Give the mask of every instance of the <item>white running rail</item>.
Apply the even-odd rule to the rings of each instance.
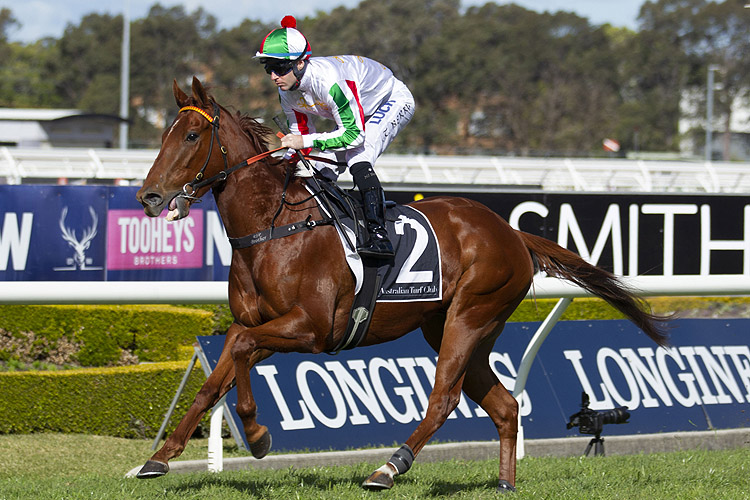
[[[741,162],[721,162],[564,158],[530,158],[491,156],[459,156],[399,155],[389,154],[378,158],[377,169],[382,181],[387,184],[465,185],[532,188],[550,191],[576,191],[599,192],[627,191],[636,192],[750,193],[750,164]],[[64,148],[21,148],[1,147],[0,152],[0,182],[19,184],[29,179],[55,182],[59,179],[108,182],[116,180],[135,185],[142,182],[157,155],[158,150],[135,150]],[[352,179],[345,173],[340,180],[348,182]]]

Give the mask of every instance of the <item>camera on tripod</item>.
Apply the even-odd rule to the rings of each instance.
[[[620,424],[627,423],[630,415],[626,406],[619,407],[611,410],[599,411],[593,410],[589,408],[590,399],[585,390],[582,394],[581,410],[577,413],[571,416],[567,425],[568,429],[578,427],[580,433],[594,435],[595,437],[591,440],[586,449],[584,454],[587,456],[592,446],[595,446],[595,455],[604,455],[604,440],[600,437],[604,424]]]

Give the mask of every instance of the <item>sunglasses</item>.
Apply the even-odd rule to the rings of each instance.
[[[281,62],[268,62],[264,64],[265,70],[268,74],[274,73],[278,76],[283,76],[289,73],[293,69],[294,61],[283,61]]]

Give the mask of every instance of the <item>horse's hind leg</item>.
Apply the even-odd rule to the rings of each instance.
[[[461,280],[462,284],[447,312],[441,337],[436,325],[428,324],[434,331],[425,334],[432,347],[439,346],[439,354],[435,375],[435,383],[429,398],[426,416],[402,447],[391,458],[389,462],[376,471],[362,485],[366,487],[383,489],[393,487],[393,476],[407,472],[415,457],[458,405],[460,392],[468,366],[481,362],[486,365],[490,349],[503,328],[506,321],[526,295],[531,278],[531,266],[524,272],[492,274],[494,268],[479,265],[471,272],[465,273]],[[473,394],[478,398],[483,388],[493,395],[487,402],[502,429],[503,453],[501,460],[502,476],[511,488],[515,481],[515,462],[512,466],[505,458],[515,454],[515,421],[508,422],[508,417],[518,411],[514,401],[506,400],[498,388],[489,390],[487,379],[479,378],[477,388],[473,388]],[[497,401],[502,401],[502,408],[509,408],[510,412],[504,413],[496,408]],[[481,354],[475,355],[477,348]]]
[[[499,490],[515,491],[516,461],[516,450],[518,419],[518,403],[500,382],[489,364],[489,355],[494,344],[494,339],[488,339],[475,352],[467,368],[463,384],[463,389],[467,396],[480,405],[490,417],[496,427],[499,437],[500,446],[499,459]]]
[[[488,413],[498,432],[500,445],[499,466],[499,489],[515,491],[516,463],[516,443],[518,419],[518,405],[516,400],[502,385],[489,364],[489,357],[499,332],[498,334],[484,340],[473,354],[467,366],[462,382],[456,385],[450,394],[451,398],[459,399],[461,390]],[[434,350],[439,353],[442,332],[442,323],[429,323],[422,328],[425,338]]]
[[[429,398],[427,411],[425,417],[405,443],[391,458],[388,463],[381,467],[363,482],[363,486],[370,489],[385,489],[393,487],[393,477],[398,474],[403,474],[410,468],[416,456],[454,410],[458,406],[465,369],[475,347],[483,335],[474,330],[474,335],[462,335],[466,330],[463,321],[458,321],[461,327],[445,328],[445,335],[441,335],[443,331],[442,324],[435,321],[422,326],[425,337],[433,348],[440,352],[435,374],[435,383]],[[490,332],[486,335],[492,336],[491,326],[487,326]]]

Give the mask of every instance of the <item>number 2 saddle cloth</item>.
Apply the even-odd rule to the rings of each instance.
[[[388,202],[386,206],[386,227],[389,238],[395,250],[395,259],[385,261],[377,261],[381,284],[377,302],[437,301],[442,299],[441,261],[439,243],[430,222],[417,208]],[[319,183],[326,201],[318,199],[321,210],[327,216],[333,216],[327,210],[335,210],[335,217],[344,227],[335,224],[345,253],[347,262],[356,280],[356,294],[361,290],[364,266],[373,259],[363,260],[356,252],[357,238],[366,238],[367,235],[358,196],[353,196],[328,180],[317,178]],[[317,189],[308,181],[313,192]]]

